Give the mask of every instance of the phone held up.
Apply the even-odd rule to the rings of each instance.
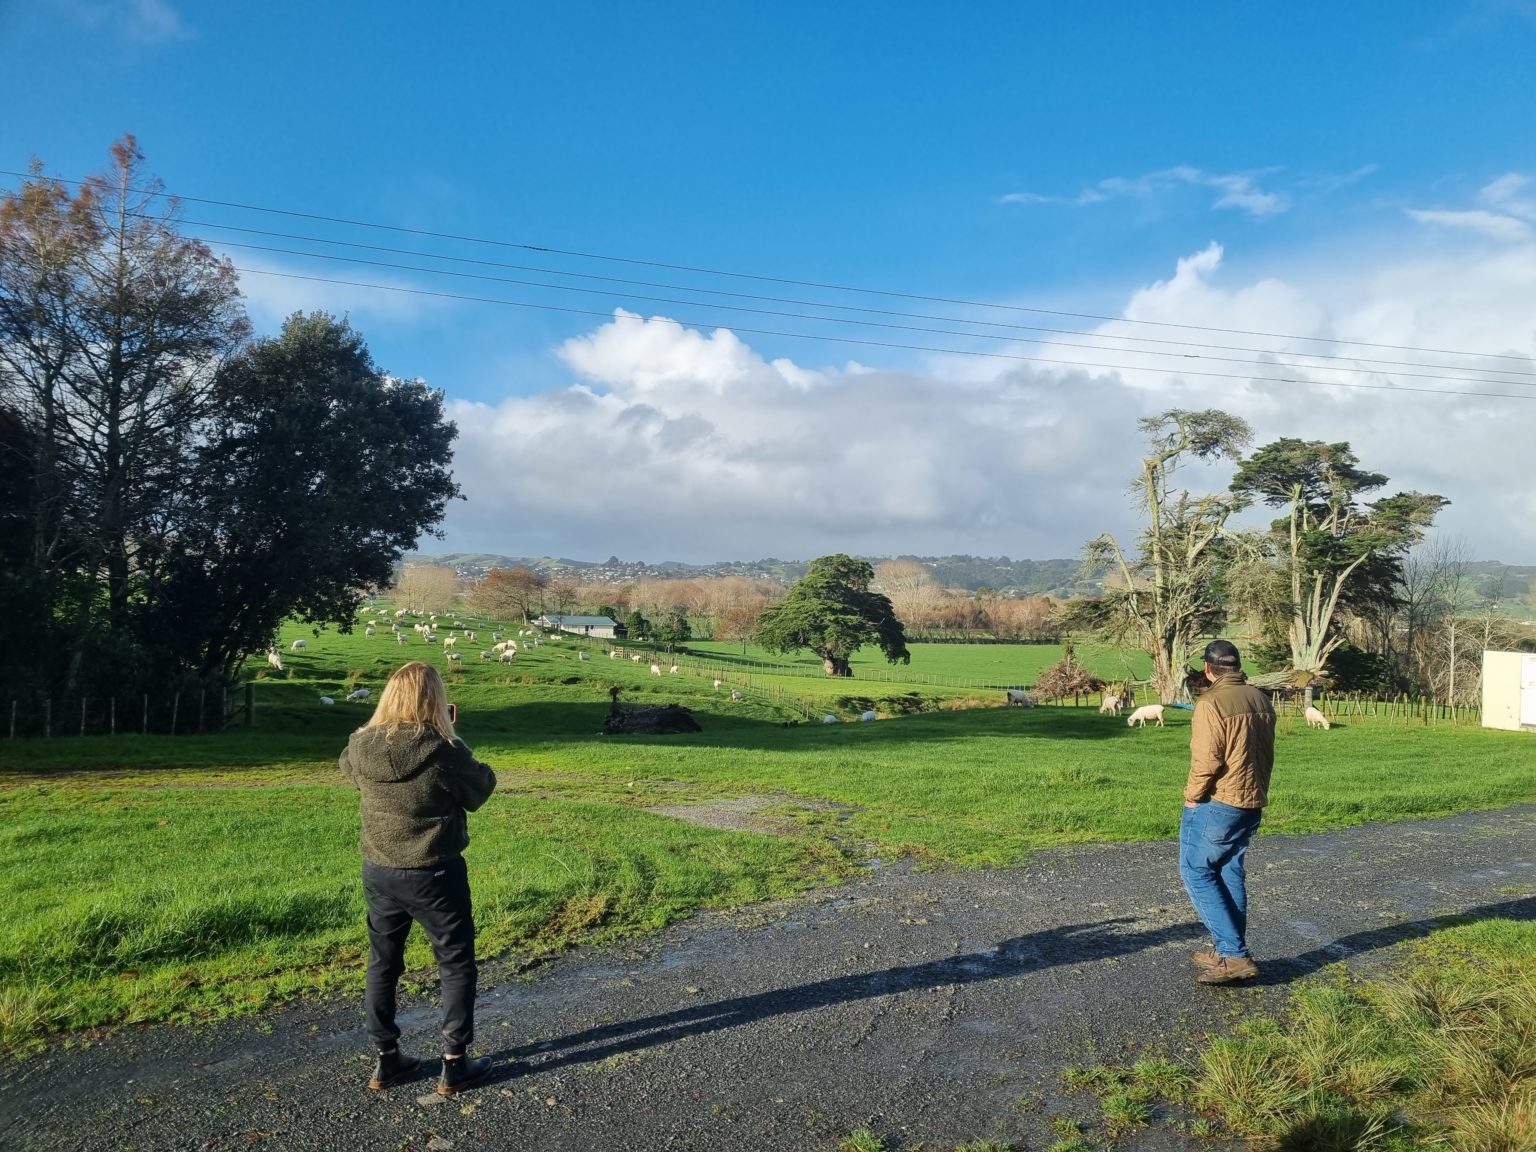
[[[448,717],[450,724],[456,724],[458,716],[457,705],[451,702],[447,704]]]

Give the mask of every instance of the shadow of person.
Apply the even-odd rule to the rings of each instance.
[[[1295,956],[1260,961],[1258,978],[1243,982],[1245,986],[1285,984],[1315,972],[1329,964],[1410,940],[1423,938],[1434,932],[1457,924],[1489,919],[1536,920],[1536,896],[1496,903],[1481,905],[1459,913],[1407,921],[1346,935],[1330,943]]]
[[[547,1041],[495,1052],[498,1066],[492,1078],[507,1080],[526,1071],[543,1071],[592,1062],[684,1038],[749,1025],[766,1019],[893,994],[996,980],[1056,966],[1114,958],[1204,935],[1204,928],[1197,921],[1135,931],[1125,928],[1137,922],[1133,917],[1047,929],[1006,940],[987,950],[873,972],[851,974],[789,987],[773,989],[595,1027]],[[514,1059],[556,1053],[532,1066],[508,1063]]]

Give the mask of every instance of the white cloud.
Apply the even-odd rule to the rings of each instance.
[[[1276,170],[1240,173],[1211,173],[1194,167],[1181,165],[1136,177],[1109,177],[1085,188],[1073,196],[1058,197],[1031,192],[1014,192],[999,197],[999,202],[1027,204],[1059,203],[1080,206],[1095,205],[1119,199],[1151,199],[1181,187],[1199,187],[1217,190],[1219,194],[1212,202],[1213,208],[1236,208],[1258,217],[1284,212],[1290,207],[1289,197],[1282,193],[1267,192],[1258,187],[1257,178]]]
[[[1478,198],[1486,208],[1454,210],[1431,210],[1407,209],[1408,216],[1417,222],[1428,225],[1473,231],[1495,240],[1518,243],[1530,240],[1536,233],[1532,226],[1536,221],[1536,200],[1522,194],[1531,184],[1530,179],[1522,174],[1510,173],[1493,180],[1479,191]]]
[[[727,329],[705,332],[624,312],[558,350],[575,379],[566,387],[489,404],[453,402],[460,435],[455,468],[469,500],[452,506],[446,526],[451,546],[521,554],[696,560],[777,556],[804,558],[833,551],[1069,555],[1098,531],[1134,532],[1134,514],[1123,494],[1141,452],[1135,420],[1170,407],[1221,407],[1251,421],[1259,444],[1283,436],[1350,441],[1365,464],[1392,477],[1391,489],[1435,490],[1453,499],[1441,522],[1487,557],[1536,562],[1536,513],[1527,446],[1536,439],[1536,401],[1465,398],[1406,391],[1417,387],[1536,395],[1534,363],[1327,344],[1327,338],[1533,356],[1536,340],[1526,302],[1536,297],[1536,246],[1366,259],[1334,252],[1286,274],[1230,278],[1218,244],[1179,259],[1171,277],[1126,292],[1125,318],[1310,337],[1309,342],[1106,322],[1098,331],[1235,346],[1228,350],[1145,344],[1075,350],[1020,343],[1005,351],[1080,360],[1079,367],[936,361],[922,371],[889,371],[856,364],[822,369],[764,357]],[[1391,374],[1395,372],[1472,376],[1476,367],[1505,369],[1504,383],[1472,385]],[[1298,350],[1412,362],[1412,367],[1305,357]],[[1136,348],[1174,351],[1173,358],[1150,356]],[[1113,372],[1093,363],[1128,364]]]
[[[125,39],[144,44],[156,44],[189,39],[193,35],[169,0],[61,0],[63,6],[82,25],[93,30],[108,29]]]

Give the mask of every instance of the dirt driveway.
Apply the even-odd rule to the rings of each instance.
[[[1196,988],[1184,953],[1203,938],[1179,886],[1172,844],[1125,844],[1041,853],[1025,868],[935,873],[894,866],[803,899],[688,920],[635,946],[576,951],[525,979],[483,980],[479,1048],[504,1061],[487,1087],[446,1102],[432,1094],[435,1061],[418,1081],[376,1095],[363,1088],[370,1062],[357,1004],[305,1003],[255,1019],[194,1028],[130,1027],[86,1048],[61,1045],[0,1073],[0,1147],[11,1149],[539,1150],[829,1150],[850,1129],[866,1123],[898,1149],[942,1150],[985,1137],[1043,1148],[1051,1114],[1089,1115],[1090,1102],[1060,1087],[1063,1066],[1154,1050],[1178,1052],[1248,1009],[1279,1001],[1288,982],[1342,958],[1357,966],[1382,962],[1392,945],[1422,936],[1447,914],[1536,918],[1536,805],[1422,822],[1371,826],[1308,837],[1259,836],[1251,858],[1252,940],[1263,971],[1254,987]],[[402,1020],[408,1045],[431,1053],[436,1007],[408,999]],[[1123,1148],[1178,1147],[1156,1133]]]

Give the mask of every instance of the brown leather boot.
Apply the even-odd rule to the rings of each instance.
[[[1202,967],[1195,977],[1197,983],[1208,985],[1224,984],[1254,978],[1258,973],[1258,967],[1249,956],[1240,957],[1218,957],[1216,963],[1207,967]]]
[[[1198,968],[1210,968],[1216,966],[1221,959],[1220,954],[1214,948],[1193,951],[1189,957]]]

